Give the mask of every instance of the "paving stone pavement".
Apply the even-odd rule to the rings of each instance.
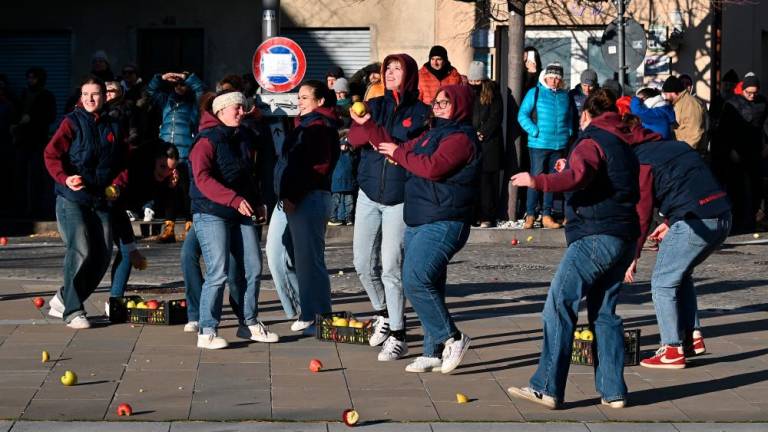
[[[736,237],[731,244],[711,257],[696,273],[708,354],[692,360],[685,370],[667,371],[628,367],[625,371],[631,406],[621,411],[600,406],[591,367],[571,367],[564,410],[551,411],[508,397],[506,387],[525,384],[536,366],[542,334],[539,314],[552,275],[563,250],[555,245],[469,244],[452,262],[449,272],[449,301],[460,329],[473,337],[473,345],[460,368],[449,375],[404,373],[406,361],[376,362],[376,347],[322,342],[291,333],[267,274],[264,279],[260,301],[261,319],[282,336],[280,344],[260,344],[236,339],[232,313],[226,312],[221,334],[233,343],[230,349],[204,352],[195,348],[195,336],[183,333],[180,326],[109,325],[102,319],[94,329],[73,331],[31,306],[33,296],[50,296],[58,285],[63,249],[59,243],[12,239],[10,247],[0,249],[0,420],[0,430],[97,430],[102,420],[110,421],[108,430],[347,430],[339,421],[343,409],[356,408],[366,424],[361,430],[498,431],[517,430],[637,431],[767,430],[768,415],[768,313],[766,309],[768,248]],[[619,308],[627,328],[640,328],[643,352],[656,349],[658,335],[647,282],[654,254],[645,252],[638,277],[640,282],[624,290]],[[150,270],[133,274],[132,288],[145,297],[181,298],[177,245],[149,246]],[[352,269],[349,243],[330,244],[327,253],[336,310],[349,310],[364,318],[370,315],[370,305]],[[410,360],[421,353],[421,335],[416,316],[408,309]],[[109,288],[103,287],[88,300],[87,309],[91,317],[102,315]],[[67,369],[77,372],[80,384],[64,388],[58,379]],[[130,402],[136,414],[129,418],[115,416],[117,404]],[[324,371],[313,375],[306,366],[313,357],[323,361]],[[195,421],[286,421],[310,423],[200,423]],[[457,391],[470,396],[470,403],[459,405],[454,401]],[[41,350],[48,350],[52,361],[41,363]],[[453,423],[466,422],[514,422],[510,423]],[[697,422],[738,422],[733,424]]]

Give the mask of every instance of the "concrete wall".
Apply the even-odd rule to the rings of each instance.
[[[768,83],[768,44],[766,40],[768,32],[768,0],[741,5],[729,4],[725,6],[723,13],[723,43],[722,68],[723,74],[733,67],[741,78],[749,71],[755,72],[764,83]],[[768,85],[764,85],[763,93],[767,94],[765,89]]]

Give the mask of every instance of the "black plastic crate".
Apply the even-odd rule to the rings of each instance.
[[[571,360],[571,364],[582,365],[586,365],[590,366],[594,364],[595,340],[588,341],[574,338]],[[624,366],[635,366],[639,364],[640,342],[640,330],[636,329],[624,330],[624,351],[625,355]],[[580,333],[585,330],[591,330],[594,336],[594,331],[586,326],[578,326],[575,331]]]
[[[354,318],[353,313],[344,311],[346,312],[334,312],[316,315],[316,337],[318,340],[341,343],[347,343],[367,345],[374,329],[373,323],[369,320],[364,322],[363,328],[357,328],[345,326],[333,326],[332,321],[334,316],[349,320]]]
[[[139,302],[142,301],[142,297],[135,295],[131,296],[115,297],[109,297],[109,319],[111,323],[124,323],[128,321],[128,310],[125,305],[129,301]]]
[[[128,314],[129,322],[137,324],[170,325],[183,324],[187,323],[187,312],[184,300],[167,300],[163,301],[158,301],[159,305],[158,309],[148,309],[130,308]]]

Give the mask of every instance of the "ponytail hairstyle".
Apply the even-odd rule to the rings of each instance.
[[[313,97],[318,100],[324,99],[324,103],[320,106],[327,107],[336,107],[336,99],[335,92],[331,90],[327,87],[327,83],[324,83],[318,80],[307,80],[303,82],[299,87],[309,87],[312,91]]]

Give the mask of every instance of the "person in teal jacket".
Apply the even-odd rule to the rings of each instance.
[[[575,132],[574,128],[577,111],[564,84],[563,77],[563,66],[559,63],[550,63],[540,75],[538,85],[527,92],[521,105],[518,115],[518,121],[523,130],[528,134],[528,143],[531,167],[531,172],[535,175],[553,172],[555,163],[559,159],[565,157],[566,148]],[[558,228],[562,226],[552,218],[553,194],[544,192],[542,205],[541,210],[543,228]],[[527,194],[527,208],[524,228],[528,229],[533,228],[540,192],[529,188]]]

